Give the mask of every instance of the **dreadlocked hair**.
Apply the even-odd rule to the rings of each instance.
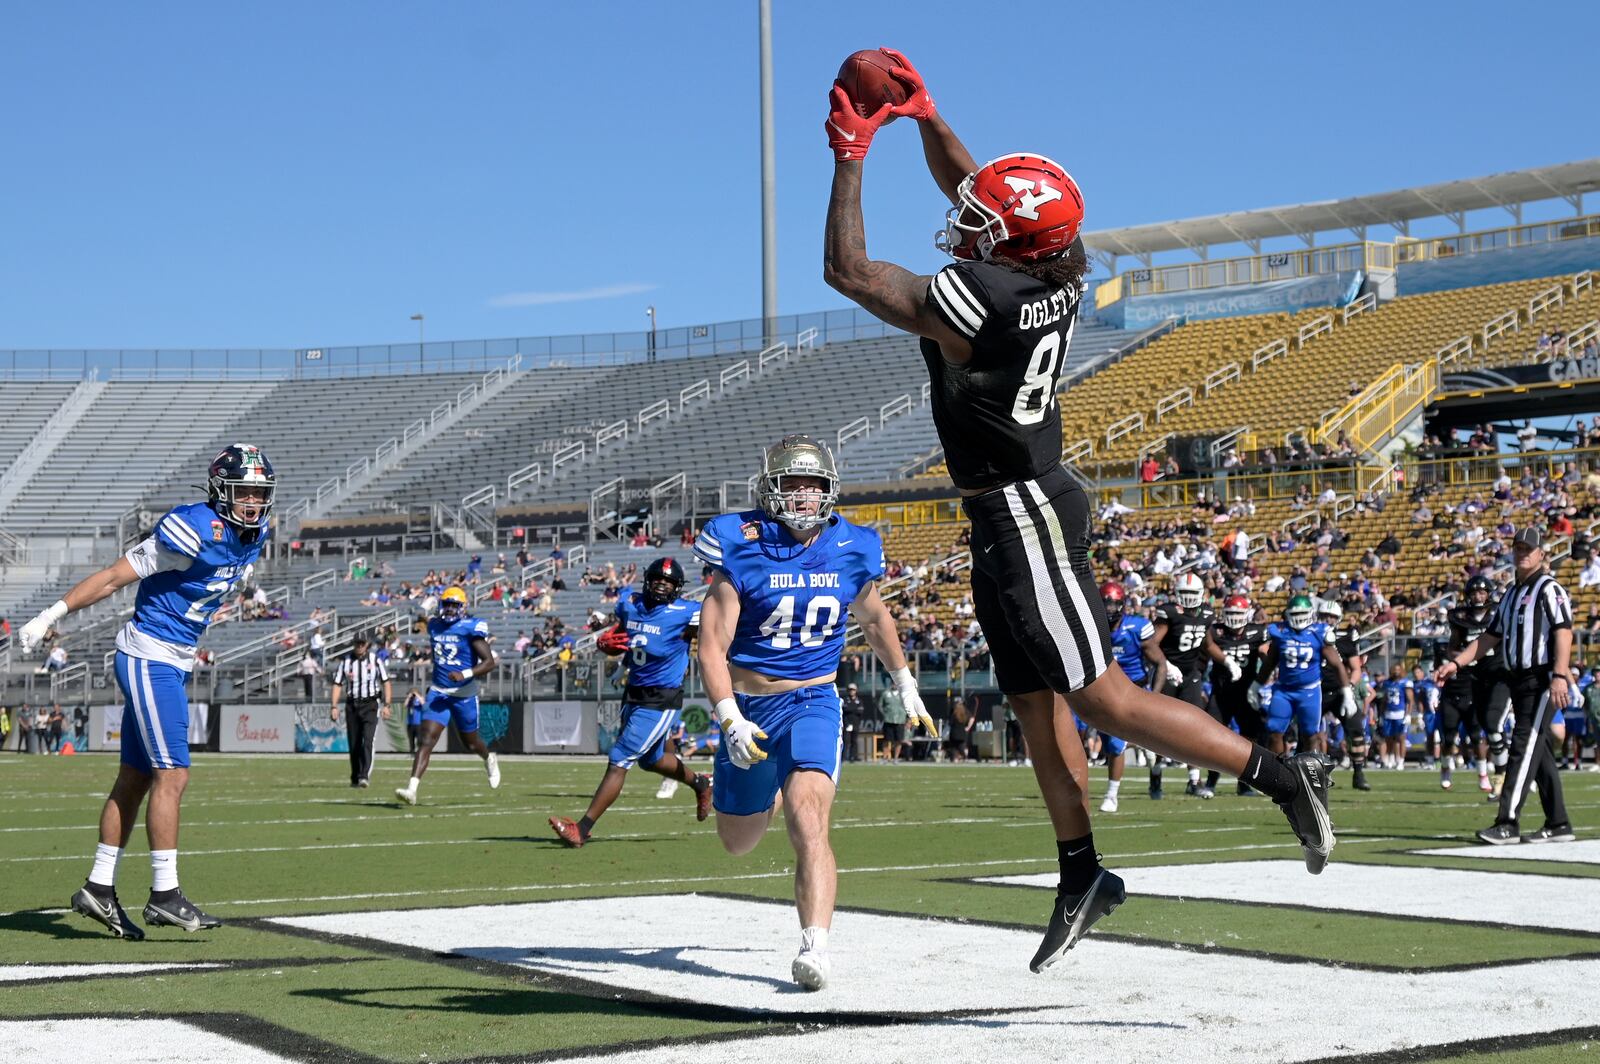
[[[999,254],[993,257],[1006,266],[1023,273],[1053,288],[1074,288],[1082,284],[1084,276],[1090,271],[1090,264],[1081,237],[1061,253],[1050,258],[1031,262],[1021,262]]]

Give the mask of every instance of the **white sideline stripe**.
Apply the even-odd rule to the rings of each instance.
[[[771,879],[792,879],[792,868],[773,872],[603,881],[579,883],[551,883],[432,889],[408,891],[354,893],[350,894],[218,901],[210,906],[214,908],[237,905],[294,904],[387,898],[425,897],[481,893],[507,893],[647,886],[661,886]],[[1013,858],[974,862],[937,863],[868,867],[839,867],[839,874],[874,874],[928,871],[962,872],[986,867],[1046,864],[1054,866],[1055,858]],[[1258,845],[1154,851],[1121,855],[1130,859],[1208,853],[1228,853],[1246,850],[1285,848],[1290,844],[1280,846]],[[1395,839],[1362,840],[1362,842],[1391,842]]]
[[[1052,1060],[1093,1059],[1099,1064],[1144,1064],[1150,1060],[1239,1064],[1385,1052],[1457,1041],[1462,1015],[1472,1016],[1472,1037],[1513,1037],[1556,1028],[1549,1006],[1600,977],[1600,960],[1550,960],[1518,967],[1514,995],[1479,971],[1377,972],[1221,953],[1161,953],[1146,946],[1089,937],[1044,977],[1031,974],[1025,965],[1038,943],[1038,932],[897,915],[840,912],[830,934],[831,979],[825,991],[799,994],[789,979],[789,965],[798,944],[792,906],[747,900],[668,895],[642,898],[595,898],[408,912],[366,912],[272,920],[275,924],[356,936],[589,980],[604,987],[757,1011],[872,1013],[895,1008],[927,1018],[880,1032],[829,1026],[808,1034],[754,1035],[715,1044],[713,1056],[737,1064],[769,1064],[774,1060]],[[613,1055],[607,1059],[634,1064],[705,1061],[706,1045],[686,1044]],[[1306,1001],[1339,1001],[1313,1025],[1303,1023]],[[1406,1003],[1406,1024],[1373,1024],[1399,1000]],[[994,1010],[966,1020],[943,1018],[955,1009]]]
[[[1538,875],[1509,876],[1500,872],[1333,862],[1318,876],[1307,875],[1302,862],[1269,860],[1117,869],[1130,893],[1193,900],[1239,901],[1267,905],[1294,905],[1326,910],[1411,918],[1456,920],[1544,929],[1600,931],[1594,913],[1600,885],[1589,879]],[[1055,876],[992,877],[981,882],[1056,888]]]
[[[0,1044],[6,1051],[6,1060],[38,1064],[82,1064],[86,1061],[115,1061],[119,1064],[150,1064],[181,1061],[185,1064],[290,1064],[291,1059],[176,1020],[119,1016],[103,1018],[60,1020],[0,1020]]]
[[[99,975],[133,975],[153,972],[221,968],[225,965],[205,962],[172,962],[168,963],[93,963],[61,964],[28,964],[0,966],[0,982],[11,982],[28,980],[79,977]]]
[[[1480,845],[1409,851],[1419,856],[1476,858],[1491,861],[1536,861],[1600,865],[1600,839],[1587,839],[1571,843],[1526,845],[1494,846]]]

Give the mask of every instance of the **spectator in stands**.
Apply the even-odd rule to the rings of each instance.
[[[1533,427],[1530,420],[1525,420],[1523,426],[1517,431],[1516,435],[1518,442],[1519,450],[1525,453],[1534,450],[1538,432]]]
[[[1330,482],[1325,484],[1324,489],[1318,498],[1318,506],[1332,506],[1338,498],[1335,486]]]
[[[320,626],[312,629],[307,648],[309,653],[316,661],[319,666],[325,667],[325,656],[326,644]]]
[[[1146,456],[1140,464],[1140,482],[1145,483],[1153,483],[1160,475],[1160,467],[1153,454]]]
[[[313,701],[315,678],[323,673],[323,668],[307,647],[301,659],[298,670],[303,686],[303,700],[307,702]]]
[[[1600,553],[1591,556],[1579,575],[1578,584],[1580,589],[1584,588],[1600,586]]]
[[[355,581],[363,579],[368,575],[369,569],[365,556],[356,556],[351,560],[347,574],[346,581]]]
[[[566,554],[561,548],[557,542],[553,547],[548,556],[552,562],[554,570],[558,572],[564,568],[566,563]]]

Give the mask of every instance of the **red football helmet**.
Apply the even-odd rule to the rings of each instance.
[[[986,260],[997,256],[1031,263],[1063,252],[1077,239],[1084,216],[1084,201],[1075,180],[1058,164],[1038,154],[1014,153],[991,161],[963,180],[958,189],[957,203],[948,210],[946,228],[935,238],[936,247],[959,259]]]
[[[1113,581],[1107,581],[1100,586],[1099,591],[1110,621],[1114,626],[1124,609],[1126,595],[1125,590],[1120,583]]]
[[[1254,612],[1254,608],[1248,597],[1242,594],[1234,594],[1225,600],[1222,610],[1222,620],[1225,627],[1231,630],[1241,630],[1248,625]]]

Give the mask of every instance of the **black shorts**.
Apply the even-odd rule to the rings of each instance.
[[[1208,699],[1204,687],[1204,672],[1202,667],[1197,669],[1182,669],[1183,680],[1180,684],[1166,683],[1161,692],[1203,710],[1207,708]]]
[[[887,749],[887,753],[892,756],[898,746],[902,741],[904,725],[900,723],[883,722],[881,734],[884,743]]]
[[[989,644],[998,687],[1007,695],[1050,689],[1063,695],[1086,687],[1107,670],[1113,660],[1106,617],[1089,561],[1089,501],[1083,491],[1060,466],[1035,480],[1018,482],[962,501],[972,525],[972,586],[975,615]]]

